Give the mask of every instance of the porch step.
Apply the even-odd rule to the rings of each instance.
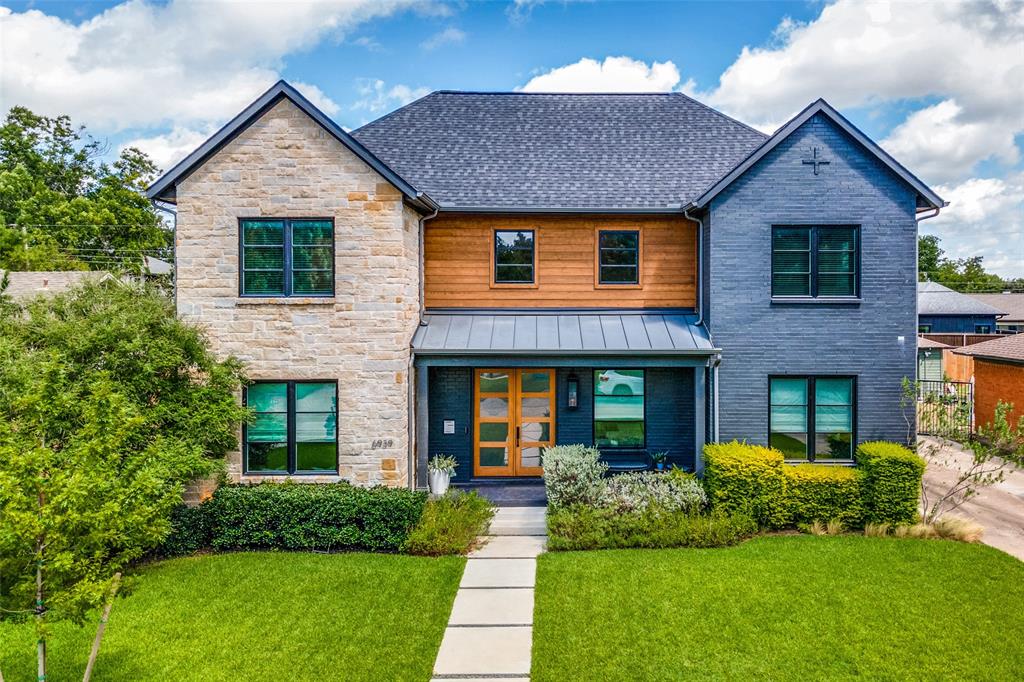
[[[546,517],[546,507],[499,507],[491,523],[488,533],[494,536],[543,536],[547,534]]]

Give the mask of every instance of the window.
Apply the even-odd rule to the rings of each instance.
[[[334,225],[332,220],[241,219],[240,224],[242,261],[240,291],[243,296],[332,296],[334,292]]]
[[[639,284],[640,240],[640,233],[636,230],[599,230],[598,235],[598,283],[602,285],[618,285]]]
[[[337,383],[331,382],[290,381],[286,382],[257,382],[250,385],[245,392],[245,403],[254,413],[254,421],[244,428],[245,472],[258,474],[337,473]]]
[[[975,324],[975,334],[992,334],[992,329],[991,325],[983,324]]]
[[[777,226],[772,228],[772,273],[771,296],[778,297],[852,297],[857,296],[858,262],[858,228],[850,226]]]
[[[594,375],[594,437],[595,445],[600,448],[644,448],[645,442],[644,370],[595,370]]]
[[[851,377],[820,377],[770,377],[769,382],[769,415],[770,427],[769,442],[771,446],[783,452],[787,460],[805,460],[828,459],[853,460],[855,401],[855,379]]]
[[[533,230],[506,231],[497,229],[494,234],[494,283],[499,284],[534,284],[535,259],[534,254],[535,235]]]
[[[932,325],[928,324],[922,324],[918,326],[918,334],[927,334],[931,332]]]

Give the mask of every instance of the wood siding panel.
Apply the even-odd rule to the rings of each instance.
[[[640,307],[694,308],[696,292],[696,224],[680,216],[542,216],[442,215],[426,223],[424,252],[425,262],[425,305],[431,308],[488,307],[571,307],[575,308]],[[598,229],[620,230],[639,229],[642,235],[641,287],[595,286],[596,233]],[[491,261],[492,231],[535,229],[536,285],[512,287],[492,284]]]

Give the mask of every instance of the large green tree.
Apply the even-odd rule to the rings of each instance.
[[[0,618],[34,619],[38,632],[39,679],[44,679],[49,622],[66,619],[82,624],[108,600],[122,573],[168,534],[170,510],[181,503],[184,485],[192,478],[214,472],[226,452],[236,446],[237,426],[247,413],[235,399],[244,379],[241,365],[233,359],[217,361],[199,330],[175,318],[171,304],[157,290],[109,282],[89,284],[49,300],[40,298],[24,307],[0,300]]]
[[[157,211],[143,193],[158,171],[147,155],[134,148],[126,148],[110,163],[100,161],[106,151],[103,144],[89,137],[83,128],[75,128],[67,116],[51,117],[40,116],[23,107],[15,106],[9,111],[0,130],[0,269],[19,270],[70,269],[138,269],[143,254],[166,255],[173,239]]]

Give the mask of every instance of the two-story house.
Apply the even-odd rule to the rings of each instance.
[[[556,443],[592,443],[622,467],[644,464],[651,453],[665,452],[676,465],[700,471],[703,443],[734,438],[778,446],[793,461],[851,461],[857,441],[906,438],[907,427],[898,407],[902,378],[915,376],[917,221],[944,206],[941,199],[821,99],[769,137],[682,94],[548,94],[435,92],[349,134],[283,81],[276,85],[152,186],[151,198],[177,204],[177,304],[180,315],[205,326],[217,352],[243,358],[254,381],[243,398],[256,413],[229,468],[238,481],[290,475],[423,486],[428,456],[446,452],[461,461],[456,480],[541,475],[543,448]]]

